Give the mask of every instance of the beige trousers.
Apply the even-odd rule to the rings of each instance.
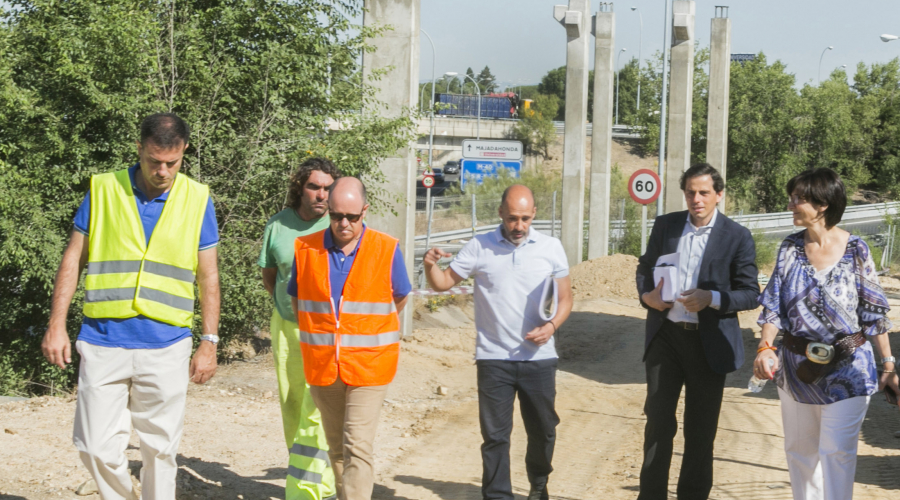
[[[140,439],[142,466],[140,476],[143,500],[175,500],[176,452],[182,435],[192,342],[189,338],[163,349],[130,349],[102,347],[78,341],[76,347],[81,357],[79,373],[73,440],[84,464],[96,482],[103,500],[135,499],[125,452],[130,438],[132,426]]]
[[[329,455],[334,473],[339,500],[371,500],[374,484],[374,467],[373,446],[382,405],[389,386],[349,386],[339,379],[331,386],[310,386],[311,394],[321,414],[329,450]]]

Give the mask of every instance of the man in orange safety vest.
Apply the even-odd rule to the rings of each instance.
[[[397,370],[400,336],[399,312],[404,306],[411,288],[403,257],[396,239],[368,227],[363,223],[368,207],[365,186],[357,178],[343,177],[332,184],[328,201],[331,221],[327,230],[296,238],[294,264],[288,289],[298,321],[305,374],[314,400],[321,413],[339,498],[343,500],[370,500],[374,485],[373,444],[380,412],[388,387]]]

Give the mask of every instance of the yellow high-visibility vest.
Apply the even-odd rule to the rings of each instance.
[[[200,233],[209,195],[209,188],[181,174],[177,174],[159,219],[147,244],[127,168],[117,172],[95,175],[91,178],[88,271],[85,283],[84,315],[88,317],[124,319],[140,315],[177,326],[188,327],[192,325],[194,306],[194,283],[197,269]]]

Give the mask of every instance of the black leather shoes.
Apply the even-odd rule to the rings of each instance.
[[[527,498],[527,500],[549,500],[549,495],[546,485],[542,490],[531,489]]]

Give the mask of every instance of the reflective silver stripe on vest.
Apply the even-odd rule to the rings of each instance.
[[[303,331],[300,331],[300,339],[301,343],[318,346],[335,346],[335,341],[334,334],[330,333],[311,333]]]
[[[375,347],[384,346],[400,342],[400,333],[397,331],[373,335],[357,335],[341,334],[341,347]]]
[[[144,271],[150,273],[190,283],[194,283],[194,273],[190,270],[181,268],[171,265],[151,261],[147,260],[144,265]]]
[[[288,475],[300,481],[304,481],[317,484],[322,484],[322,474],[304,470],[299,468],[289,464]]]
[[[127,300],[134,300],[135,288],[107,288],[109,289],[87,290],[85,292],[85,302],[89,303],[110,301]]]
[[[157,302],[178,309],[190,312],[193,312],[194,308],[194,300],[192,299],[181,297],[158,290],[141,287],[139,294],[139,298]]]
[[[297,300],[297,306],[299,312],[331,314],[331,306],[330,302],[306,300]]]
[[[375,315],[387,315],[397,310],[394,302],[384,303],[361,302],[346,301],[342,304],[341,313]]]
[[[117,260],[119,261],[88,262],[88,267],[87,274],[92,275],[122,273],[132,273],[140,271],[141,261]]]
[[[315,447],[303,445],[295,442],[290,449],[290,453],[296,455],[322,460],[328,462],[328,454],[326,451],[315,448]]]

